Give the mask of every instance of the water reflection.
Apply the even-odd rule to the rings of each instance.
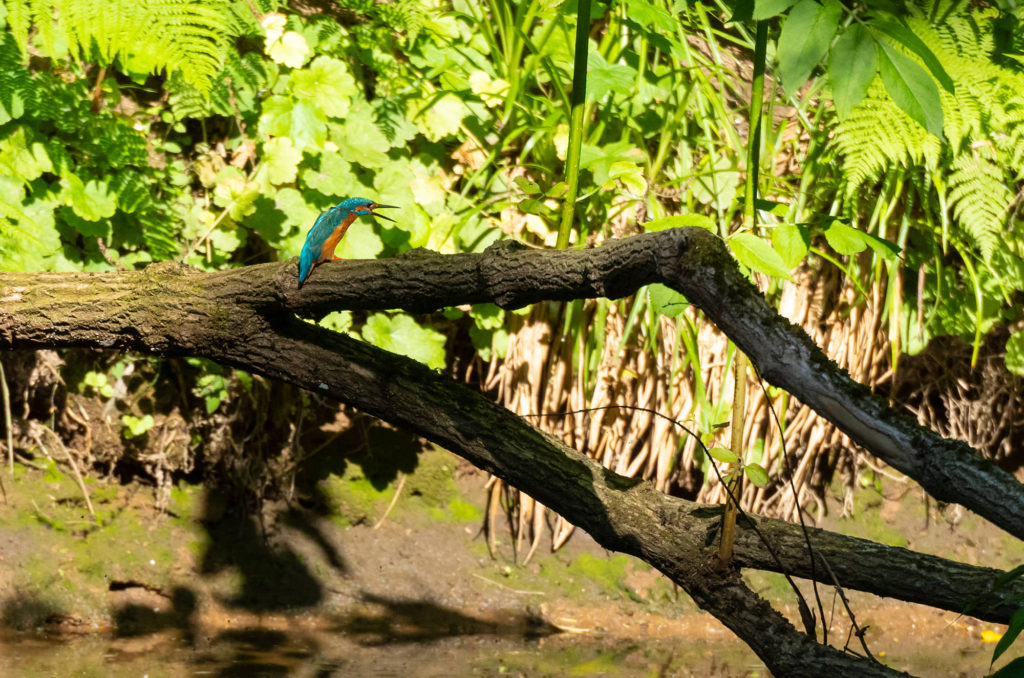
[[[686,647],[676,639],[616,639],[555,633],[554,629],[525,613],[510,612],[505,623],[488,622],[423,602],[376,599],[367,601],[377,612],[333,620],[330,628],[290,629],[246,628],[217,630],[193,629],[194,637],[175,627],[145,634],[129,635],[49,636],[32,632],[0,635],[0,675],[21,677],[50,676],[101,676],[105,678],[192,676],[214,676],[222,678],[263,677],[391,676],[409,678],[462,675],[499,676],[615,675],[620,676],[766,676],[765,668],[743,647],[735,643],[696,643]]]

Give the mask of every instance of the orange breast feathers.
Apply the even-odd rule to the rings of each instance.
[[[325,241],[322,246],[318,262],[328,261],[335,258],[334,253],[339,242],[349,227],[354,221],[358,215],[350,211],[344,221],[338,225],[329,237]]]

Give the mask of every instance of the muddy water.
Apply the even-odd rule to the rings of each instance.
[[[101,635],[72,637],[10,632],[0,638],[0,675],[13,678],[80,676],[150,678],[186,676],[250,677],[305,676],[393,676],[403,678],[462,676],[593,676],[767,676],[764,666],[747,649],[732,641],[690,643],[667,639],[627,641],[561,633],[539,637],[515,636],[502,634],[440,635],[430,640],[388,637],[374,633],[290,632],[251,629],[222,631],[212,636],[187,637],[179,632],[166,632],[135,638],[117,638]]]

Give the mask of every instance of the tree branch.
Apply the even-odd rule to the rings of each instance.
[[[736,341],[769,380],[787,388],[895,466],[932,484],[933,495],[959,500],[1016,535],[1024,532],[1024,491],[1010,476],[981,461],[965,446],[946,441],[887,408],[828,361],[804,333],[778,317],[738,272],[719,241],[703,230],[684,229],[614,241],[591,251],[526,251],[503,244],[479,255],[442,256],[417,252],[391,260],[322,265],[300,292],[296,290],[294,261],[206,274],[167,263],[123,274],[0,274],[0,348],[114,347],[164,355],[197,355],[323,393],[425,436],[523,490],[593,535],[605,547],[639,556],[665,573],[737,634],[779,675],[818,675],[829,669],[861,675],[890,675],[889,669],[825,648],[803,634],[746,587],[735,571],[717,572],[711,566],[718,510],[665,496],[646,483],[613,474],[484,397],[412,361],[296,319],[291,311],[313,316],[341,308],[404,308],[421,311],[460,303],[492,301],[509,308],[545,299],[625,295],[650,282],[668,283],[706,311]],[[843,585],[957,610],[987,593],[996,572],[814,530],[811,541],[828,559]],[[757,518],[790,572],[809,576],[810,566],[797,526]],[[741,520],[736,547],[739,564],[773,570],[777,567]],[[988,598],[971,614],[1005,622],[1011,611],[1007,600],[1018,588]],[[954,464],[954,472],[935,472],[927,453]],[[969,488],[962,496],[949,483]]]
[[[700,308],[746,353],[765,380],[794,394],[867,450],[914,479],[935,498],[964,505],[1019,538],[1024,538],[1024,486],[962,442],[949,440],[916,424],[906,413],[897,412],[831,362],[803,330],[780,317],[740,273],[719,238],[700,228],[683,228],[615,240],[591,250],[529,250],[514,243],[501,242],[481,254],[441,255],[419,249],[390,260],[345,262],[321,266],[301,290],[296,289],[294,262],[267,264],[204,275],[166,263],[128,274],[8,274],[0,299],[6,307],[0,314],[0,347],[50,346],[49,339],[68,313],[82,314],[82,303],[95,304],[92,314],[102,317],[115,299],[150,308],[133,307],[146,323],[129,322],[112,328],[95,344],[115,346],[153,325],[145,350],[158,352],[167,342],[178,343],[178,353],[186,353],[206,343],[199,337],[164,338],[160,310],[188,301],[194,310],[192,319],[233,322],[233,313],[222,309],[241,305],[268,319],[292,313],[316,318],[334,310],[402,308],[417,313],[465,303],[493,302],[508,309],[546,300],[625,296],[655,281],[676,289]],[[58,292],[76,290],[65,299]]]

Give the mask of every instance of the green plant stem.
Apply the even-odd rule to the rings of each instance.
[[[753,231],[755,224],[756,201],[758,189],[763,99],[767,41],[767,22],[756,22],[756,31],[752,88],[749,115],[749,126],[747,148],[746,196],[744,208],[744,227]]]
[[[561,222],[556,243],[557,249],[566,249],[569,244],[579,186],[579,163],[583,132],[586,97],[587,58],[590,20],[590,0],[579,0],[577,14],[576,37],[574,56],[574,64],[569,141],[567,153],[565,178],[568,188],[563,205]]]
[[[729,483],[729,491],[724,515],[718,561],[724,566],[731,562],[733,555],[733,544],[738,507],[742,495],[743,481],[743,438],[747,357],[737,348],[734,363],[734,390],[730,446],[733,453],[739,460]],[[756,22],[755,50],[747,147],[747,166],[744,211],[744,228],[753,232],[755,226],[756,202],[758,189],[763,98],[767,40],[767,22]]]
[[[730,446],[730,450],[738,459],[732,471],[732,477],[727,481],[729,490],[726,501],[726,508],[723,518],[722,533],[719,551],[719,562],[724,565],[732,561],[736,521],[738,512],[738,505],[743,487],[744,463],[743,438],[746,386],[746,373],[747,359],[744,353],[737,348],[733,365],[735,378],[732,408]]]

